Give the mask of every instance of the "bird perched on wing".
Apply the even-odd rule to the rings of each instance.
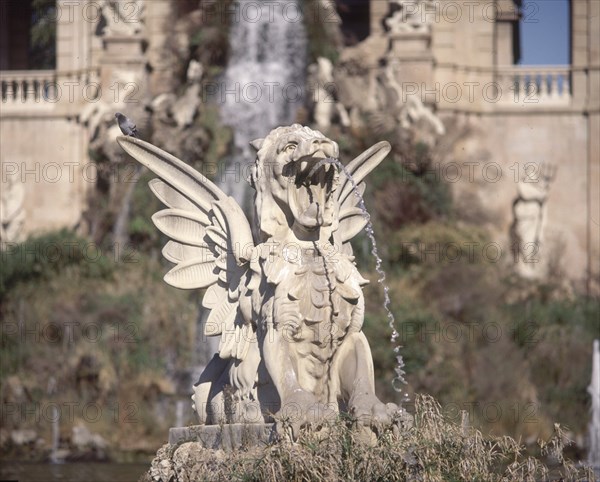
[[[138,133],[136,125],[133,121],[118,111],[115,115],[116,120],[117,118],[118,125],[121,131],[124,135],[133,137],[138,138]]]

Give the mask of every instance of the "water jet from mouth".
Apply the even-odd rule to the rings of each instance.
[[[390,338],[396,358],[395,376],[392,381],[392,386],[395,391],[403,394],[403,402],[409,401],[408,395],[403,390],[402,385],[406,385],[404,366],[404,362],[400,352],[401,346],[396,343],[399,335],[395,327],[395,318],[390,307],[391,302],[389,294],[389,287],[385,282],[386,278],[386,274],[382,267],[382,260],[379,255],[377,243],[374,233],[373,226],[363,198],[354,179],[346,168],[338,159],[332,158],[327,158],[320,161],[313,167],[309,173],[309,178],[319,168],[323,165],[328,164],[333,164],[339,168],[345,175],[351,184],[354,192],[358,200],[358,205],[362,212],[367,222],[365,230],[372,246],[371,253],[374,256],[376,263],[375,269],[379,276],[378,282],[382,285],[384,293],[384,302],[383,306],[385,310],[391,334]]]

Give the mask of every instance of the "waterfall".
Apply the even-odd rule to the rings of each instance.
[[[55,403],[51,407],[50,424],[51,422],[51,451],[49,459],[51,463],[60,463],[64,461],[59,452],[60,432],[60,416]],[[56,379],[52,376],[48,380],[46,394],[51,397],[56,393],[57,385]]]
[[[272,128],[292,123],[295,119],[297,109],[302,103],[305,82],[304,78],[306,62],[306,38],[300,4],[295,0],[280,2],[237,0],[234,6],[230,37],[230,56],[221,87],[220,98],[223,124],[232,126],[236,151],[220,174],[219,184],[226,193],[234,197],[242,207],[247,205],[247,183],[248,167],[254,160],[254,154],[249,145],[250,141],[267,135]]]

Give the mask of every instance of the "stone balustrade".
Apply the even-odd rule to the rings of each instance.
[[[496,69],[495,73],[497,82],[502,90],[502,104],[557,106],[567,106],[571,104],[572,95],[571,88],[571,66],[507,66]]]
[[[88,69],[70,72],[58,72],[51,70],[0,71],[0,97],[2,108],[17,111],[42,108],[47,109],[59,105],[76,105],[83,101],[95,101],[100,93],[99,69]]]
[[[95,101],[101,92],[99,67],[71,72],[58,72],[51,70],[0,71],[0,99],[2,107],[13,112],[34,108],[52,109],[58,104],[63,106]],[[500,101],[497,105],[507,106],[511,105],[536,107],[536,105],[554,107],[566,107],[571,105],[572,96],[571,87],[571,66],[502,66],[492,70],[499,90],[498,95]]]

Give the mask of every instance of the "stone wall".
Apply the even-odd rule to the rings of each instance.
[[[460,179],[453,183],[454,196],[463,206],[467,199],[478,199],[488,214],[487,223],[495,239],[501,244],[506,256],[524,256],[540,262],[518,267],[523,275],[542,277],[552,268],[561,265],[568,277],[580,287],[592,292],[600,291],[600,143],[599,139],[600,83],[600,3],[589,0],[571,3],[571,34],[572,64],[564,66],[530,66],[514,65],[519,47],[514,45],[519,18],[513,0],[493,2],[405,2],[413,22],[419,18],[424,26],[411,29],[393,24],[403,17],[397,14],[393,22],[389,18],[391,9],[385,10],[379,2],[371,2],[371,21],[373,34],[388,38],[390,47],[384,58],[393,65],[394,75],[402,87],[407,101],[413,95],[439,114],[450,127],[462,126],[469,132],[442,161],[441,174],[446,180],[454,180],[454,162],[462,169]],[[516,253],[513,244],[519,234],[537,245],[528,253]],[[388,5],[397,8],[403,1],[391,0]],[[388,32],[374,27],[381,24],[388,24]],[[535,181],[541,175],[538,183],[523,181],[524,175]],[[486,166],[488,179],[483,179],[481,169]],[[503,177],[492,183],[497,171]],[[470,168],[476,177],[470,180]]]
[[[159,77],[173,75],[159,61],[165,40],[172,2],[168,0],[127,0],[124,12],[118,12],[119,3],[58,0],[56,16],[56,70],[39,71],[25,70],[6,70],[0,72],[0,98],[2,113],[0,128],[2,143],[0,162],[3,193],[0,209],[2,226],[0,240],[9,242],[21,240],[28,235],[65,227],[77,228],[84,234],[83,214],[88,207],[88,196],[94,188],[96,179],[95,166],[89,156],[90,143],[105,129],[97,129],[107,123],[113,125],[115,111],[135,112],[137,120],[149,95],[145,68],[150,59],[155,62],[157,76],[156,91],[166,90]],[[145,34],[150,36],[146,49],[142,50]],[[15,221],[13,211],[19,206],[19,217]]]
[[[469,209],[468,203],[475,198],[487,213],[487,219],[483,219],[493,236],[493,240],[502,246],[504,260],[511,261],[516,257],[525,263],[523,274],[542,276],[547,274],[549,267],[558,264],[578,286],[585,289],[586,273],[590,248],[588,241],[588,193],[591,187],[588,176],[587,133],[587,119],[584,115],[571,113],[551,116],[532,113],[527,115],[505,113],[491,116],[465,115],[462,122],[468,125],[469,135],[455,145],[454,151],[448,155],[441,169],[442,178],[451,183],[459,209]],[[520,223],[540,230],[538,238],[527,236],[517,246],[510,232]],[[519,204],[525,207],[525,212],[519,213]],[[521,231],[529,229],[522,226]]]
[[[0,136],[3,140],[0,161],[0,169],[3,186],[13,180],[23,184],[24,190],[23,203],[24,223],[17,239],[21,239],[26,235],[66,227],[75,228],[80,220],[82,211],[86,205],[86,194],[94,183],[87,180],[94,178],[94,166],[89,164],[85,144],[86,133],[83,127],[66,119],[48,116],[36,118],[3,118],[0,124]],[[1,240],[14,241],[14,239]]]

